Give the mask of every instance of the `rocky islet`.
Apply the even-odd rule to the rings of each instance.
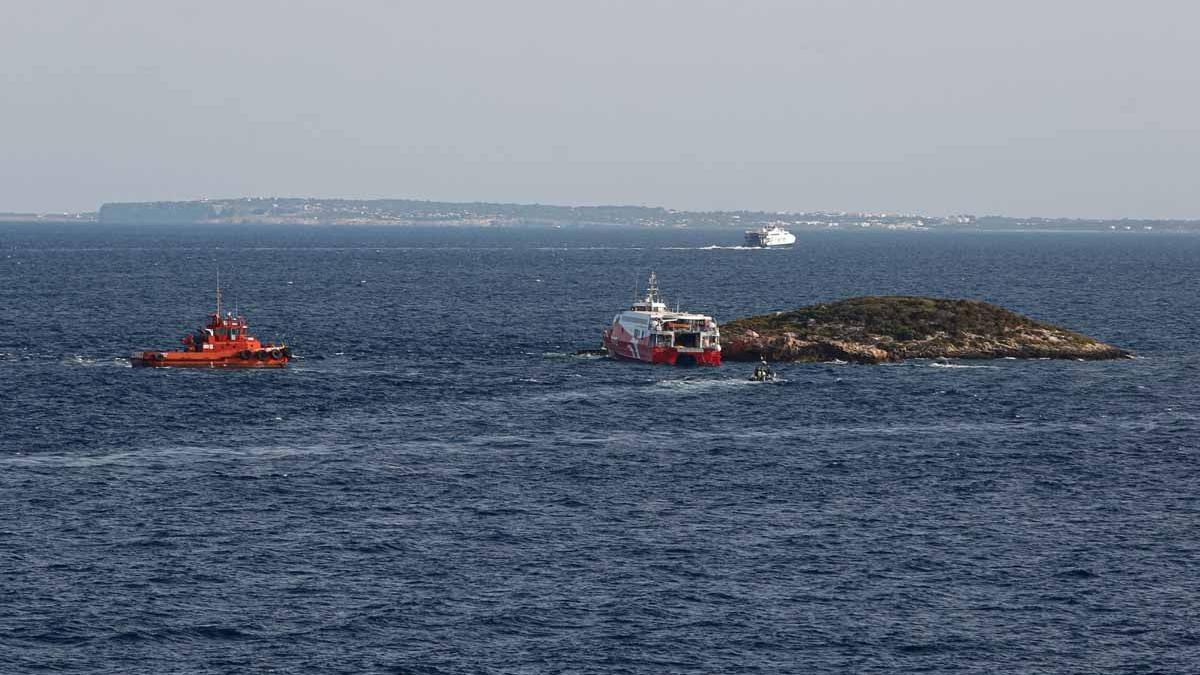
[[[838,360],[859,363],[884,363],[916,358],[984,359],[1012,357],[1087,360],[1119,359],[1131,356],[1131,352],[1057,326],[1050,325],[979,300],[944,299],[908,296],[868,296],[734,320],[721,326],[723,358],[734,361],[751,361],[764,358],[770,361],[811,362]]]

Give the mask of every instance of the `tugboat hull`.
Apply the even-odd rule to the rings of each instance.
[[[150,351],[135,353],[130,358],[131,366],[139,367],[232,368],[283,368],[289,360],[290,355],[287,349],[274,349],[270,350],[244,350],[230,354],[217,355],[200,352],[160,352]]]

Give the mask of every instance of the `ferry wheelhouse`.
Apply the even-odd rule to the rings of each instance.
[[[721,361],[721,349],[717,324],[710,316],[678,311],[671,311],[659,296],[656,275],[651,273],[645,297],[634,302],[630,308],[615,315],[611,326],[602,333],[602,342],[608,353],[614,357],[656,364],[719,366]]]
[[[209,315],[208,323],[182,339],[183,349],[171,351],[142,351],[131,354],[131,363],[136,367],[194,367],[217,368],[280,368],[287,364],[291,356],[289,348],[284,344],[264,343],[249,334],[249,328],[245,317],[228,312],[222,317],[220,290],[218,286],[215,312]]]

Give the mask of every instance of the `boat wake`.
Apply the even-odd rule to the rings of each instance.
[[[663,380],[656,382],[654,386],[657,391],[688,395],[704,393],[716,390],[759,384],[748,379],[709,379],[699,380],[684,379],[680,380]]]
[[[564,246],[560,247],[536,247],[532,250],[541,251],[619,251],[632,250],[636,251],[645,249],[643,247],[629,246],[585,246],[569,247]]]
[[[76,354],[65,357],[61,361],[62,364],[67,366],[84,367],[112,367],[131,368],[132,364],[128,358],[121,357],[105,358],[98,358]]]
[[[580,350],[574,353],[560,352],[542,352],[541,357],[546,360],[569,360],[573,359],[592,360],[604,359],[608,358],[607,352],[600,350]]]
[[[660,250],[674,250],[683,251],[706,250],[771,250],[763,247],[738,245],[731,246],[725,245],[711,245],[700,247],[665,247]]]
[[[552,404],[565,404],[581,402],[593,403],[621,398],[627,391],[623,388],[607,386],[585,389],[567,389],[536,394],[531,396],[523,395],[505,399],[510,402],[522,401],[539,405]]]
[[[935,362],[928,365],[931,367],[953,369],[999,369],[999,366],[981,365],[972,365],[951,363],[939,362]]]

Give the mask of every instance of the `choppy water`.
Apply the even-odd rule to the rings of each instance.
[[[93,228],[0,226],[0,672],[606,672],[1194,672],[1200,663],[1199,410],[1197,402],[1200,237],[1182,235],[855,233],[804,234],[793,251],[739,251],[736,232],[413,230],[378,228]],[[679,371],[570,355],[597,342],[600,330],[652,268],[670,297],[721,319],[855,295],[894,293],[980,298],[1134,349],[1140,359],[1101,363],[1034,361],[783,366],[781,384],[750,384],[750,364]],[[286,337],[302,358],[282,372],[132,370],[122,357],[135,348],[169,348],[208,311],[218,264],[228,292],[263,338]]]

